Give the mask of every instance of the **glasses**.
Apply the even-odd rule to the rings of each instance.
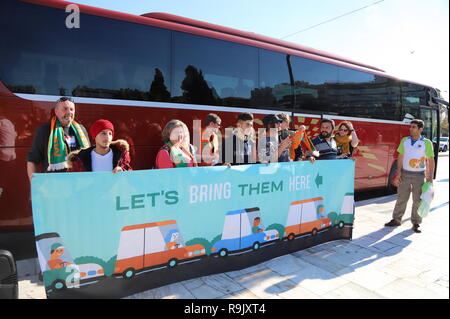
[[[340,128],[339,131],[341,131],[346,132],[350,130],[344,128]]]
[[[73,103],[74,103],[74,99],[70,97],[63,97],[59,98],[56,102],[62,102],[69,101]]]

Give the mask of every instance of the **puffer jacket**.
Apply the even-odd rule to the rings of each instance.
[[[69,168],[68,171],[71,172],[79,172],[92,171],[92,164],[91,153],[95,146],[71,152],[68,156],[67,160]],[[124,140],[119,139],[111,143],[110,147],[113,153],[113,168],[119,166],[125,171],[132,170],[130,163],[131,161],[129,153],[129,144]]]

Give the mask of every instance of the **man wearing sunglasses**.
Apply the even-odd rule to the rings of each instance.
[[[73,99],[69,97],[62,97],[57,100],[53,111],[54,113],[49,122],[45,123],[37,128],[33,141],[31,150],[28,154],[27,163],[27,172],[31,183],[32,174],[38,172],[39,165],[43,166],[41,172],[60,172],[67,171],[68,166],[67,161],[67,155],[71,152],[82,148],[86,148],[90,146],[87,132],[85,128],[74,120],[75,114],[75,104]]]

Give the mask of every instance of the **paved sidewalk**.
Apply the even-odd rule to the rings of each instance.
[[[290,298],[288,299],[323,298],[335,299],[410,298],[426,299],[431,298],[449,298],[449,183],[448,174],[443,178],[435,180],[436,193],[431,212],[423,221],[421,234],[414,233],[411,228],[409,203],[402,226],[395,228],[382,227],[390,219],[397,195],[392,195],[356,203],[356,217],[353,237],[353,241],[341,240],[327,243],[294,253],[276,258],[249,268],[185,281],[153,289],[127,297],[134,299],[150,298],[155,299],[166,298],[177,299],[188,298],[209,299],[214,298],[229,299]],[[19,290],[20,298],[45,298],[44,288],[36,275],[20,277]],[[22,274],[35,274],[37,265],[33,263],[18,262],[18,267]]]

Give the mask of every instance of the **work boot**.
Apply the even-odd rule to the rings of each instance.
[[[420,225],[418,224],[413,224],[412,230],[416,233],[421,233],[421,230],[419,230]]]
[[[384,226],[389,227],[393,227],[400,226],[401,224],[401,223],[393,219],[392,220],[384,225]]]

